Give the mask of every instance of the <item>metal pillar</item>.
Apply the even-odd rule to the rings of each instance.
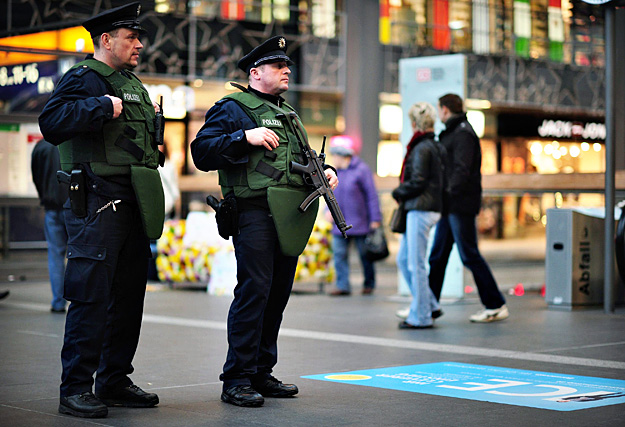
[[[606,131],[605,152],[606,160],[605,183],[605,212],[604,287],[604,313],[613,313],[615,308],[614,299],[614,262],[615,244],[614,235],[615,179],[615,122],[614,107],[615,95],[614,88],[615,66],[615,6],[607,5],[605,9],[605,44],[606,50],[605,54],[606,60],[605,70],[606,76],[606,104],[605,117]]]
[[[375,172],[377,160],[377,148],[379,140],[379,94],[382,88],[383,70],[382,50],[379,40],[379,0],[346,0],[345,5],[347,20],[346,78],[345,95],[343,101],[343,112],[345,120],[345,134],[362,143],[361,157]]]
[[[622,96],[625,92],[625,79],[621,78],[617,78],[612,81],[613,87],[612,94],[621,94],[621,96],[613,95],[614,123],[614,128],[615,170],[625,170],[625,119],[625,98]],[[620,8],[614,9],[614,34],[613,43],[614,43],[612,60],[614,76],[623,76],[625,73],[625,6],[625,1]]]

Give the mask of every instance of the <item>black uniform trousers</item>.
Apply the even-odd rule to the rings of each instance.
[[[239,234],[233,238],[237,263],[237,285],[234,291],[234,298],[228,314],[228,339],[229,347],[223,372],[220,376],[225,390],[233,386],[259,382],[268,377],[277,362],[277,339],[284,311],[292,289],[298,257],[286,256],[281,252],[273,219],[267,210],[243,210],[239,215]]]
[[[65,207],[65,218],[68,234],[68,262],[65,276],[64,297],[71,302],[67,313],[64,340],[61,357],[63,369],[62,373],[61,396],[69,396],[92,390],[96,370],[95,393],[133,384],[128,376],[133,370],[132,361],[138,344],[147,279],[147,262],[149,254],[149,241],[145,235],[137,205],[133,202],[124,201],[104,207],[112,200],[90,191],[87,196],[88,214],[86,218],[77,218],[69,208],[69,200]]]

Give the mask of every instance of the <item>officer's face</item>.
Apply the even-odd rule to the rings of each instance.
[[[116,66],[112,67],[118,70],[127,69],[134,69],[138,64],[139,53],[143,46],[139,39],[139,31],[125,28],[120,28],[110,36],[110,49],[112,56],[112,60]]]
[[[288,90],[290,69],[284,60],[280,62],[265,64],[251,70],[251,72],[256,72],[259,83],[260,83],[262,92],[274,95],[278,95]]]

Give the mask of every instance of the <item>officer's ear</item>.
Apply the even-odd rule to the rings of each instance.
[[[105,32],[100,35],[100,46],[106,49],[109,49],[110,47],[111,39],[111,35],[110,34]]]
[[[110,50],[111,46],[111,42],[113,38],[117,37],[120,29],[116,28],[108,32],[103,33],[100,37],[100,41],[102,46],[108,50]],[[139,34],[137,30],[137,35]]]
[[[250,73],[249,75],[251,80],[259,80],[260,78],[260,73],[259,68],[255,67],[250,69]]]

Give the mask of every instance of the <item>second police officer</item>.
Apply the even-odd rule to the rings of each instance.
[[[220,378],[223,382],[222,401],[240,406],[262,406],[266,397],[289,397],[299,393],[296,385],[283,383],[271,375],[277,360],[277,338],[283,314],[291,292],[298,258],[304,247],[312,230],[317,210],[311,207],[302,215],[296,210],[308,191],[301,176],[288,170],[291,161],[302,162],[300,138],[307,137],[298,133],[300,123],[295,111],[280,95],[288,90],[291,60],[286,54],[286,42],[284,37],[276,35],[255,48],[238,62],[238,67],[248,75],[249,86],[220,100],[207,112],[205,123],[190,146],[195,165],[202,171],[218,170],[221,189],[226,200],[235,201],[237,210],[231,230],[237,262],[237,284],[228,316],[228,355]],[[326,169],[325,174],[332,189],[338,184],[335,172]]]
[[[158,109],[137,77],[129,71],[136,67],[142,45],[138,36],[144,31],[138,20],[140,5],[136,2],[100,13],[83,23],[92,36],[95,53],[73,67],[63,76],[39,118],[40,128],[47,141],[59,146],[62,173],[70,187],[70,199],[65,206],[65,218],[68,234],[68,258],[63,295],[71,302],[67,314],[62,352],[62,377],[59,412],[73,416],[93,418],[105,417],[108,412],[107,406],[152,407],[159,403],[158,395],[144,391],[133,383],[129,376],[134,370],[132,363],[139,340],[147,278],[147,265],[150,254],[149,239],[159,238],[163,228],[164,212],[163,191],[158,171],[159,155],[155,139],[155,114]],[[92,391],[95,373],[95,396]]]

